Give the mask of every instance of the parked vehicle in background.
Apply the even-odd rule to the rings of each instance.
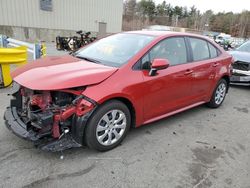
[[[231,78],[230,77],[231,83],[231,84],[238,85],[245,85],[249,86],[250,84],[250,41],[248,41],[244,43],[239,47],[232,51],[229,51],[229,53],[233,56],[234,60],[233,67],[233,74]]]
[[[81,30],[76,32],[80,37],[75,36],[71,37],[63,37],[57,36],[56,39],[56,46],[57,50],[62,50],[69,51],[73,52],[86,45],[95,41],[97,37],[91,36],[91,32],[84,32]]]
[[[229,41],[231,37],[232,36],[224,33],[222,33],[218,35],[215,37],[215,42],[219,44],[223,44],[225,40],[226,41]]]
[[[232,37],[232,42],[231,43],[232,49],[238,48],[240,46],[245,42],[247,41],[243,38]]]
[[[170,27],[163,25],[150,25],[152,26],[148,26],[144,29],[142,30],[155,31],[171,31]]]
[[[85,145],[100,151],[109,150],[119,145],[131,127],[138,127],[172,115],[205,103],[210,107],[217,108],[223,103],[228,89],[232,57],[216,44],[203,36],[182,33],[155,31],[133,31],[110,36],[97,41],[81,49],[75,53],[61,57],[47,57],[36,61],[18,69],[12,73],[15,84],[12,101],[5,113],[6,126],[19,136],[32,141],[41,148],[45,150],[58,151],[70,148]]]
[[[224,48],[224,50],[228,51],[228,50],[232,48],[231,44],[232,42],[231,35],[226,34],[222,33],[220,35],[216,36],[214,40],[215,40],[216,43],[220,45],[220,46]]]

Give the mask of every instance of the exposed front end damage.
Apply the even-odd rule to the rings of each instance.
[[[44,150],[51,151],[60,151],[74,147],[79,147],[83,145],[83,139],[84,129],[88,119],[95,109],[97,105],[96,102],[88,98],[81,94],[84,88],[77,88],[64,90],[50,91],[35,91],[21,86],[15,83],[13,87],[13,98],[10,105],[6,111],[4,117],[6,121],[6,125],[12,132],[18,136],[28,140],[33,141],[36,146]]]
[[[230,77],[231,84],[236,85],[241,85],[250,86],[250,63],[247,62],[237,61],[232,64],[233,66],[233,73],[231,79]]]

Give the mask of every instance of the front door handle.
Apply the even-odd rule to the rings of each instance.
[[[220,63],[215,63],[214,62],[213,67],[217,67],[219,64]]]
[[[187,69],[185,73],[184,74],[184,75],[188,75],[194,72],[192,71],[194,70],[188,69]]]

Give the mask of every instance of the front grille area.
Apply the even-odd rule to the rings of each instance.
[[[246,71],[250,71],[250,63],[247,63],[238,61],[234,63],[233,64],[233,68],[239,70]]]
[[[245,74],[237,73],[233,73],[234,76],[247,76]]]

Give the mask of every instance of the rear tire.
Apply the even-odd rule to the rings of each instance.
[[[225,79],[221,79],[218,83],[209,102],[207,103],[207,107],[208,106],[212,108],[218,108],[223,102],[226,96],[226,95],[228,88],[228,84],[226,80]]]
[[[92,149],[95,149],[99,151],[105,151],[110,150],[118,146],[122,141],[125,137],[130,127],[131,123],[131,117],[130,112],[127,106],[123,103],[117,100],[112,100],[100,106],[94,113],[90,118],[87,125],[85,133],[85,142],[88,147]]]

